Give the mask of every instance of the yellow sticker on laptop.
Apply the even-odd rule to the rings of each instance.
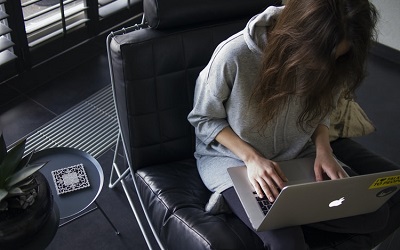
[[[390,186],[399,185],[400,183],[400,175],[395,175],[397,176],[382,177],[377,179],[369,188],[370,189],[386,187]]]

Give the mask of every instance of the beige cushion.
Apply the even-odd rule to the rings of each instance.
[[[352,99],[345,99],[342,95],[339,99],[337,107],[332,113],[330,119],[330,139],[331,141],[335,140],[340,137],[343,138],[356,137],[366,135],[371,133],[375,131],[375,127],[360,106]]]

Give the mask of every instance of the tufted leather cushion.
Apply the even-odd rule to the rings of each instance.
[[[187,122],[187,116],[192,108],[195,82],[200,71],[205,67],[215,48],[221,41],[245,27],[248,19],[243,19],[222,24],[177,32],[148,29],[144,29],[116,37],[111,41],[112,59],[114,66],[114,78],[117,110],[121,126],[124,142],[128,148],[129,158],[133,164],[134,168],[138,168],[193,157],[195,141],[193,127]]]
[[[218,21],[231,19],[232,17],[237,18],[250,16],[263,11],[268,5],[280,5],[282,1],[272,0],[184,0],[144,0],[143,5],[144,13],[150,27],[159,29],[174,28],[194,24],[196,24],[213,21]]]

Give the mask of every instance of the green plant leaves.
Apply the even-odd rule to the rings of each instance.
[[[24,191],[17,187],[15,188],[14,188],[8,191],[8,197],[13,196],[21,195],[24,194]]]
[[[21,159],[20,163],[18,165],[14,171],[14,172],[18,171],[26,166],[27,166],[31,159],[31,158],[35,152],[34,150],[28,155],[27,155]]]
[[[7,188],[9,188],[18,183],[22,181],[33,174],[45,165],[48,163],[46,162],[44,163],[39,163],[29,164],[24,168],[23,168],[11,176],[9,177],[11,178],[7,179],[5,184]]]
[[[6,196],[7,198],[8,193],[9,192],[4,189],[0,189],[0,203]]]
[[[0,135],[0,207],[0,211],[8,208],[14,200],[5,200],[9,197],[20,197],[36,187],[38,183],[33,182],[34,178],[29,178],[36,172],[48,163],[37,163],[29,164],[32,156],[33,152],[23,158],[26,144],[26,139],[20,140],[14,147],[7,151],[7,149],[2,132]]]
[[[3,133],[1,133],[0,138],[0,163],[2,162],[4,157],[7,153],[7,149],[5,141],[3,135]]]
[[[18,166],[23,156],[25,148],[26,139],[24,139],[17,143],[18,144],[8,151],[8,152],[4,157],[0,165],[0,188],[4,188],[8,177],[13,173]]]

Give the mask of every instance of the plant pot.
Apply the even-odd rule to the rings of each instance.
[[[48,183],[44,176],[40,172],[36,172],[33,176],[38,185],[37,190],[37,196],[35,201],[32,205],[25,209],[18,209],[14,208],[0,212],[0,249],[11,247],[16,248],[25,244],[32,240],[35,235],[44,225],[50,217],[53,207],[53,197]]]

